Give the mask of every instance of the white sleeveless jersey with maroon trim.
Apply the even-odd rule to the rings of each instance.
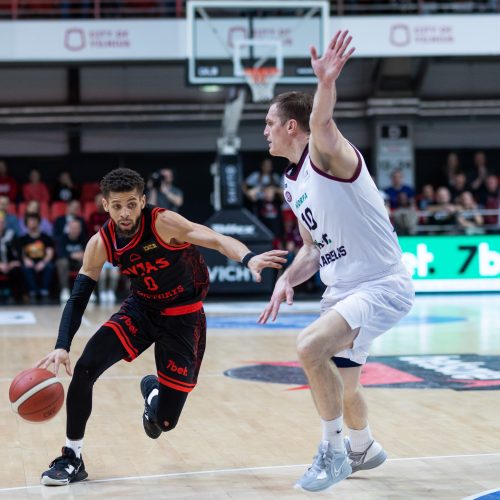
[[[402,254],[396,235],[390,221],[381,196],[369,173],[361,154],[354,147],[358,160],[358,166],[353,177],[347,181],[330,176],[313,165],[306,146],[299,163],[288,168],[285,175],[285,197],[297,218],[308,231],[320,252],[320,279],[328,286],[347,286],[389,274],[400,264]]]

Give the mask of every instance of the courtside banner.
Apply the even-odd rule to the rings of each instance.
[[[185,19],[133,20],[126,19],[105,20],[9,21],[0,21],[0,62],[109,61],[185,60],[187,56],[187,24]],[[369,16],[331,18],[331,34],[340,29],[349,29],[354,38],[356,50],[354,57],[442,56],[479,55],[500,55],[500,14],[478,14],[473,15]],[[213,35],[204,40],[204,51],[215,54],[221,51],[220,43]],[[282,29],[284,48],[289,51],[289,30]],[[280,28],[281,18],[266,18],[266,22]],[[221,36],[232,32],[234,27],[226,26]],[[302,39],[296,41],[297,46],[306,42]]]
[[[413,277],[416,292],[447,292],[500,291],[500,235],[468,236],[453,236],[416,236],[400,237],[399,241],[403,251],[403,261]]]
[[[26,21],[0,21],[0,62],[13,61],[36,62],[75,61],[150,61],[186,59],[186,24],[184,20],[180,21],[170,19],[156,20],[118,20]]]
[[[353,37],[355,49],[354,57],[389,57],[412,56],[458,56],[481,55],[486,56],[500,54],[500,15],[496,14],[487,15],[480,14],[476,15],[395,16],[342,18],[332,18],[331,23],[332,33],[340,29],[348,29]]]

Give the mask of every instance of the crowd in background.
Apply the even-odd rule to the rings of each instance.
[[[13,0],[0,1],[0,17],[25,18],[98,18],[153,17],[171,17],[184,18],[186,11],[186,0],[24,0],[20,2]],[[330,0],[331,12],[334,15],[421,14],[446,13],[470,13],[497,12],[500,4],[497,0],[443,0],[439,1],[415,0]]]
[[[13,303],[67,301],[73,281],[81,266],[84,250],[89,238],[96,233],[108,217],[103,207],[98,183],[91,181],[77,184],[69,171],[61,171],[53,184],[45,182],[39,170],[31,169],[26,183],[21,183],[9,174],[7,163],[0,160],[0,302]],[[454,152],[449,153],[441,169],[437,170],[431,180],[416,190],[404,181],[404,172],[399,169],[392,171],[389,185],[378,186],[391,220],[398,235],[437,234],[474,234],[499,233],[500,188],[497,170],[488,164],[487,155],[482,151],[476,151],[471,165],[464,165],[460,156]],[[246,176],[242,185],[246,206],[269,230],[273,237],[273,247],[288,249],[290,262],[302,245],[297,220],[283,196],[282,175],[275,172],[272,158],[264,158],[258,169]],[[147,180],[147,198],[149,203],[178,212],[182,209],[184,202],[184,191],[175,184],[174,173],[171,168],[163,168],[150,174]],[[118,270],[106,264],[93,301],[114,304],[118,287],[127,285],[120,281]]]
[[[450,152],[441,170],[436,173],[432,182],[424,184],[419,192],[415,192],[411,187],[404,184],[401,170],[395,170],[391,176],[391,185],[382,188],[382,194],[386,201],[394,227],[399,235],[432,234],[472,234],[499,233],[499,198],[500,194],[498,172],[488,164],[487,155],[482,151],[476,151],[471,166],[462,165],[459,155],[454,152]]]
[[[450,152],[441,170],[436,173],[432,182],[424,184],[417,192],[409,185],[404,183],[403,171],[397,168],[392,172],[390,185],[378,187],[387,209],[392,223],[398,235],[437,234],[472,234],[500,233],[499,219],[500,193],[498,171],[488,165],[487,156],[483,151],[478,151],[474,154],[472,166],[462,165],[459,155],[454,152]],[[274,247],[288,249],[290,261],[298,251],[302,244],[297,221],[287,202],[283,197],[282,180],[273,168],[273,162],[269,157],[262,161],[259,169],[247,176],[242,186],[247,202],[247,206],[274,235]],[[314,282],[309,282],[309,286],[314,287]]]
[[[69,171],[62,171],[52,185],[45,182],[39,170],[31,169],[27,183],[20,183],[9,173],[7,163],[0,160],[0,303],[50,303],[56,301],[65,302],[69,298],[72,281],[76,276],[82,264],[84,250],[90,237],[95,234],[109,217],[103,206],[98,183],[90,181],[79,185],[75,183]],[[171,169],[165,168],[152,174],[148,180],[148,199],[156,205],[176,211],[183,205],[183,191],[173,185],[173,173]],[[96,291],[90,300],[102,303],[114,304],[120,281],[119,270],[108,263],[104,267]]]

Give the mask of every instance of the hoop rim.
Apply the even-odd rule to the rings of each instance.
[[[243,69],[243,70],[246,75],[251,77],[255,75],[263,76],[272,75],[279,73],[280,73],[280,69],[278,67],[272,66],[266,66],[262,67],[248,67]]]

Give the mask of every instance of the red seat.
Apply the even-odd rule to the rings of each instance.
[[[94,201],[95,196],[99,193],[100,193],[100,187],[99,182],[85,182],[82,186],[81,194],[81,198],[80,198],[82,202],[83,203],[87,201]]]
[[[17,212],[17,207],[16,203],[10,202],[7,210],[8,214],[9,214],[13,215],[17,217],[18,213]]]
[[[84,203],[83,210],[83,217],[86,222],[88,222],[91,215],[93,213],[97,211],[97,207],[94,201],[87,201]]]
[[[53,221],[58,217],[66,214],[67,208],[67,203],[64,201],[56,201],[52,203],[51,207],[50,216],[50,220]]]

